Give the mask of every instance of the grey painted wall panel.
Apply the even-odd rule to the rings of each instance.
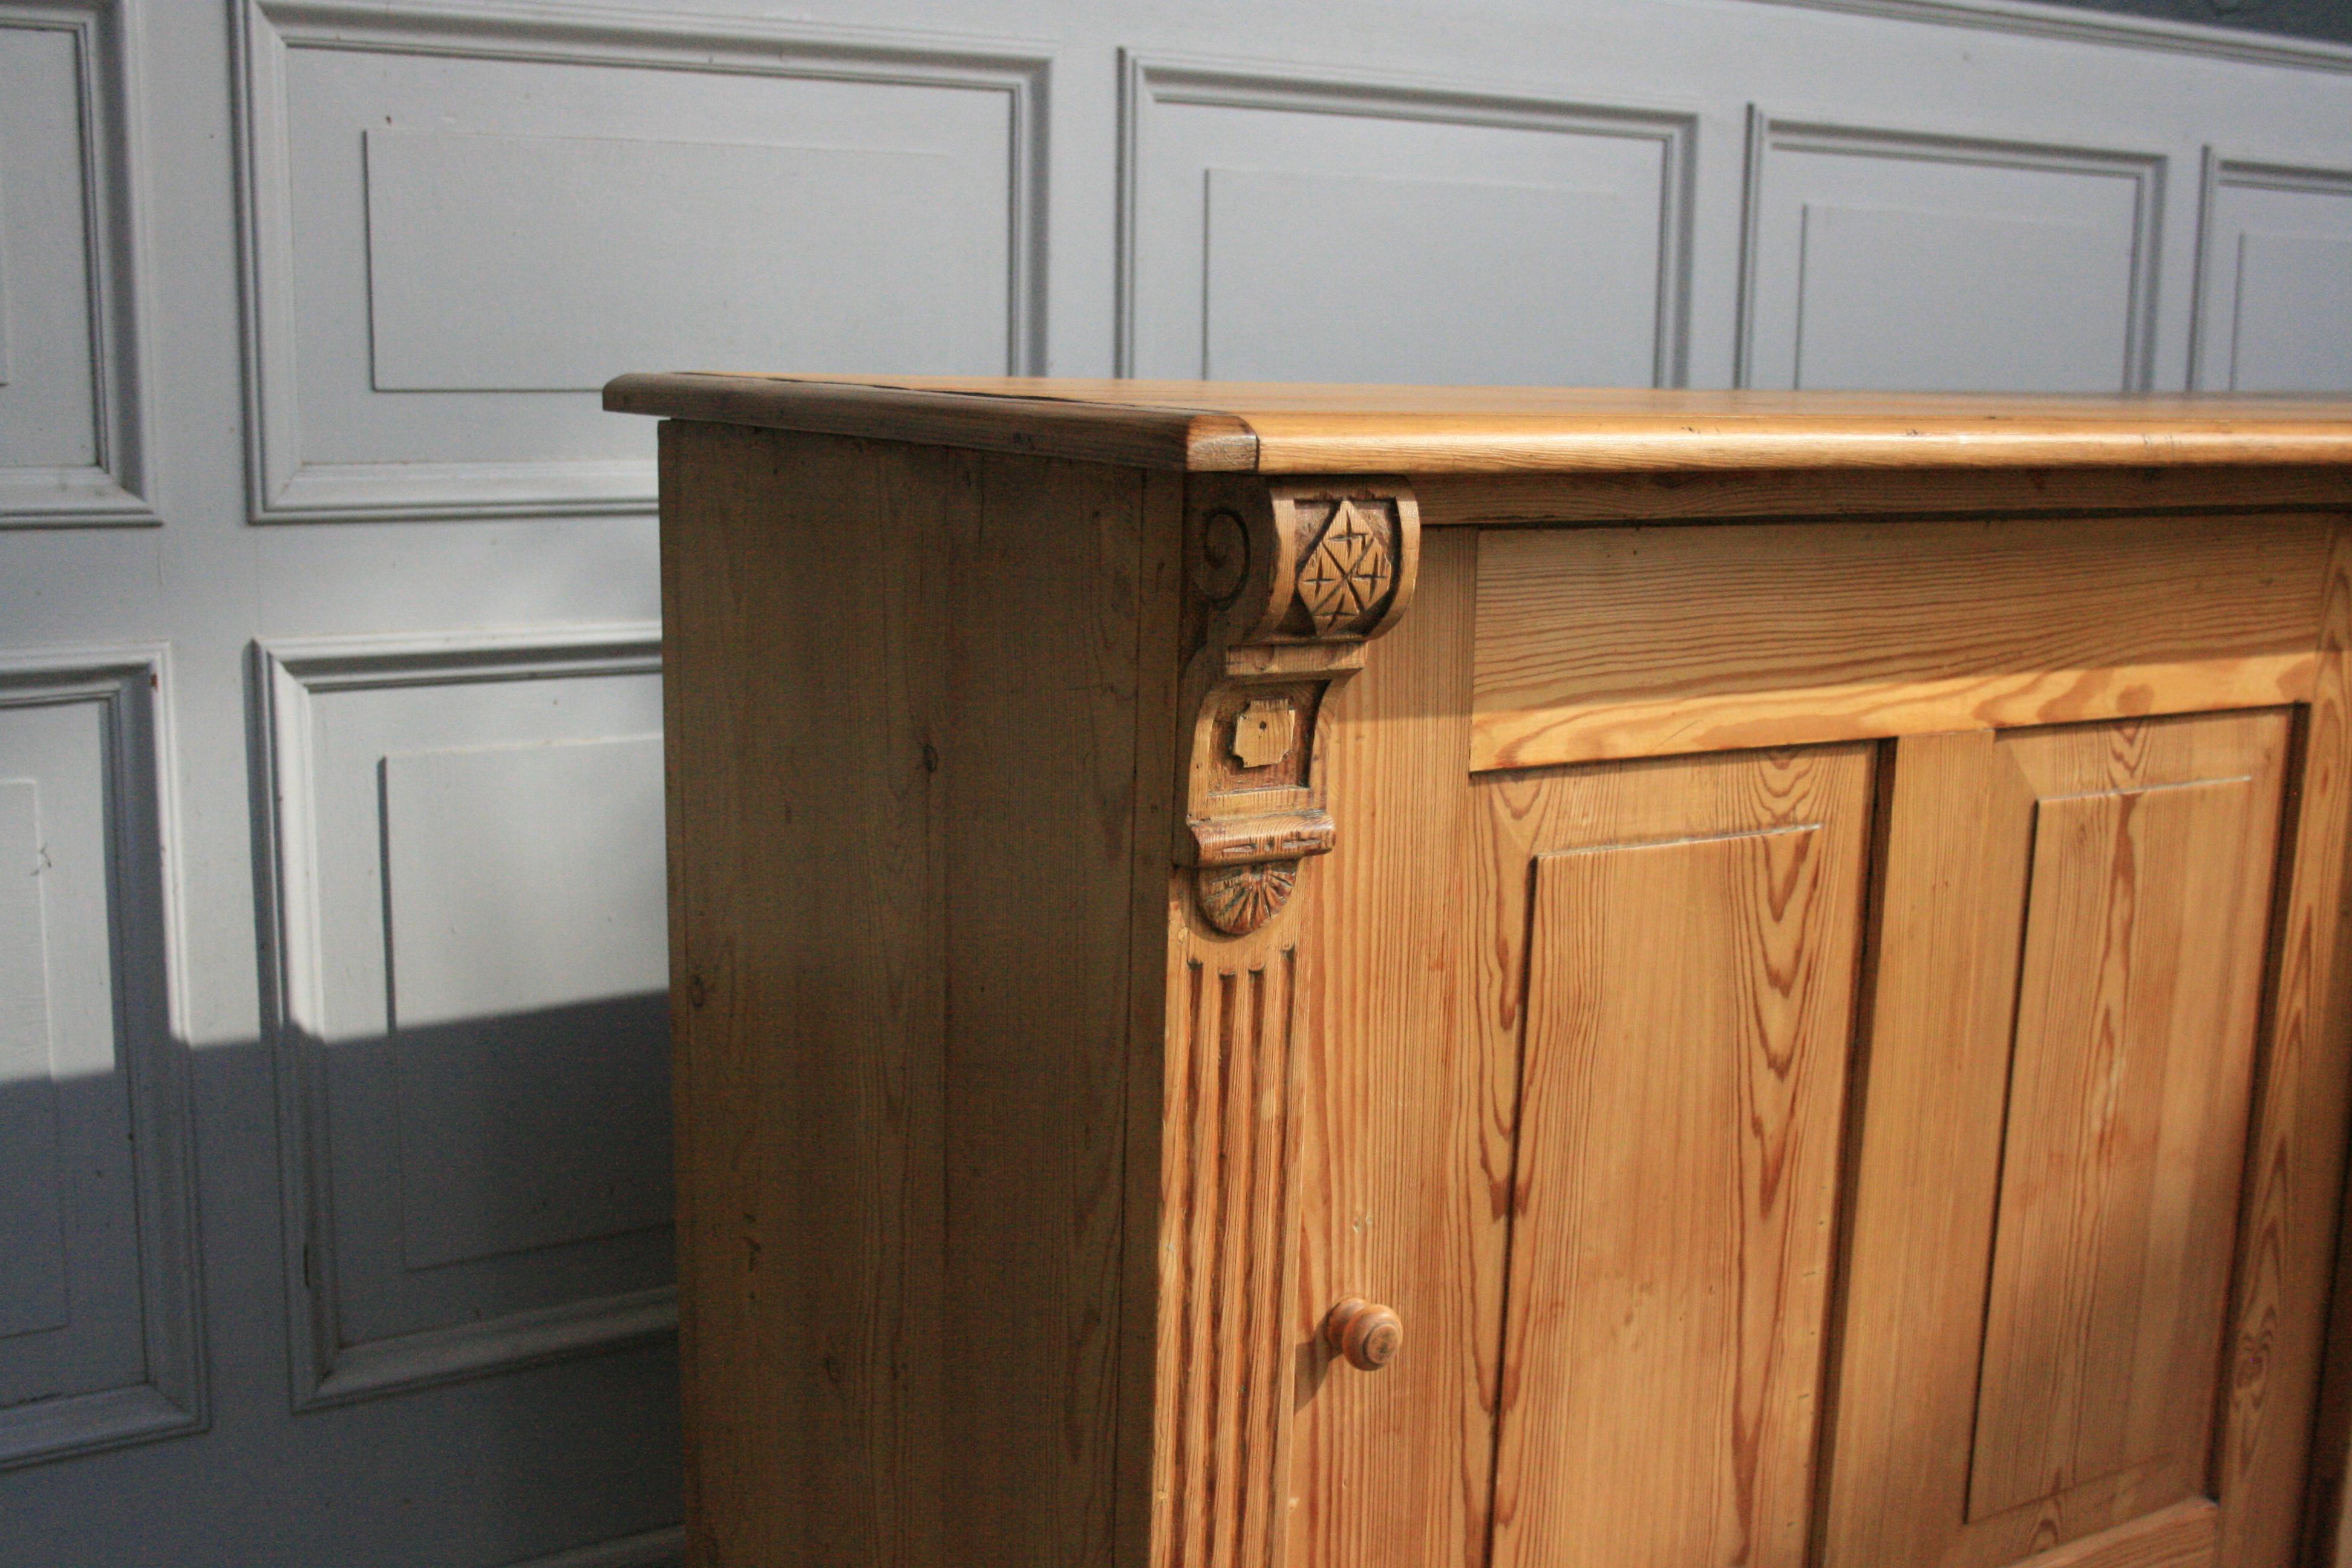
[[[1207,169],[1203,231],[1202,374],[1223,379],[1366,381],[1382,379],[1537,384],[1646,383],[1654,379],[1659,261],[1655,150],[1630,145],[1625,177],[1613,188],[1518,184],[1465,178],[1441,180]]]
[[[169,811],[157,746],[162,667],[150,650],[0,658],[0,1468],[199,1426],[203,1417],[202,1371],[194,1320],[197,1284],[184,1184],[187,1128],[177,1045],[171,1034],[169,894],[160,883]]]
[[[614,365],[737,359],[871,363],[879,368],[996,374],[1026,363],[1031,64],[1017,55],[949,62],[914,49],[799,50],[751,26],[705,35],[648,19],[620,30],[520,14],[495,26],[462,9],[356,20],[327,6],[260,3],[247,11],[257,520],[324,521],[646,507],[652,494],[651,431],[608,420],[593,393]],[[920,214],[918,224],[876,225],[879,212]]]
[[[2341,389],[2352,357],[2352,170],[2303,168],[2215,157],[2209,160],[2196,384],[2203,388],[2252,392],[2305,392]]]
[[[2128,389],[2131,310],[2129,226],[2043,216],[2011,216],[2000,210],[1908,210],[1807,201],[1800,210],[1795,340],[1789,384],[1820,389],[1905,390],[1958,385],[1976,390],[2111,392]]]
[[[868,363],[882,373],[954,367],[976,374],[1001,370],[1007,326],[1001,226],[1003,197],[941,153],[570,137],[401,132],[379,128],[365,132],[371,384],[373,392],[596,393],[623,365],[746,363]],[[870,222],[877,207],[926,216],[912,229]]]
[[[84,210],[81,39],[68,29],[0,26],[0,246],[6,252],[0,334],[0,465],[16,468],[85,468],[100,461],[100,437],[93,418],[98,385],[86,268],[90,240]]]
[[[65,1172],[60,1163],[45,915],[46,847],[40,827],[38,780],[0,778],[0,1341],[67,1327],[67,1253],[61,1199]]]
[[[142,247],[131,192],[140,174],[133,163],[135,82],[116,6],[105,0],[54,0],[48,5],[0,6],[0,527],[148,522],[144,346],[138,312]]]
[[[1691,121],[1678,112],[1549,100],[1136,56],[1128,62],[1122,279],[1128,367],[1139,376],[1672,384],[1681,375]]]
[[[654,735],[401,753],[383,760],[384,847],[404,1267],[412,1271],[669,1227],[671,1215],[666,993],[667,984],[661,744]]]
[[[2352,235],[2250,229],[2239,234],[2233,279],[2238,307],[2231,337],[2230,389],[2252,392],[2305,392],[2330,390],[2352,353]]]
[[[1841,126],[1784,121],[1758,113],[1751,126],[1747,202],[1749,269],[1746,281],[1745,385],[1840,389],[2111,392],[2144,389],[2154,380],[2149,346],[2165,164],[2162,155],[1928,133],[1908,128]]]
[[[275,645],[265,658],[274,700],[272,762],[278,920],[287,947],[282,1039],[289,1306],[311,1329],[295,1373],[302,1404],[373,1397],[458,1375],[644,1338],[669,1321],[666,989],[658,762],[659,687],[650,631],[635,628],[591,638],[368,639]]]

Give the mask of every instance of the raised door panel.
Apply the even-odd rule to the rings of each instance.
[[[2269,742],[2246,775],[2146,790],[2116,789],[2039,802],[2023,961],[1970,1493],[1970,1518],[1985,1518],[2130,1468],[2170,1464],[2187,1481],[2201,1470],[2229,1274],[2230,1242],[2245,1121],[2264,911],[2278,807],[2276,721],[2252,730],[2250,739]]]
[[[2031,731],[1917,737],[1897,744],[1885,832],[1884,885],[1826,1520],[1825,1563],[2006,1565],[2063,1549],[2061,1561],[2093,1565],[2214,1562],[2213,1447],[2291,720],[2279,710]]]
[[[1800,1565],[1807,1553],[1818,1384],[1859,938],[1873,765],[1868,747],[1841,748],[1594,768],[1490,787],[1507,849],[1496,880],[1529,887],[1524,966],[1526,1003],[1494,1508],[1494,1563],[1500,1568],[1573,1564]]]

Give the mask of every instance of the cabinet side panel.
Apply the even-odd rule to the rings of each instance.
[[[1113,1556],[1121,1568],[1151,1563],[1157,1520],[1154,1436],[1161,1411],[1162,1173],[1169,1137],[1164,1131],[1168,1029],[1165,951],[1170,929],[1171,856],[1176,808],[1172,788],[1181,721],[1177,707],[1184,475],[1148,470],[1142,475],[1142,589],[1139,604],[1134,876],[1128,914],[1134,957],[1129,1000],[1120,1332]]]
[[[943,1073],[947,996],[941,801],[924,756],[948,705],[946,540],[977,492],[973,459],[916,448],[674,424],[665,428],[664,560],[673,896],[681,935],[674,973],[682,1297],[688,1304],[689,1551],[699,1568],[767,1563],[923,1568],[942,1561]]]
[[[950,705],[927,754],[946,803],[949,954],[945,1065],[947,1162],[948,1560],[961,1567],[1103,1566],[1115,1561],[1124,1184],[1139,799],[1164,811],[1171,772],[1164,750],[1139,742],[1137,720],[1140,610],[1146,592],[1162,595],[1140,525],[1145,480],[1139,470],[1017,457],[986,457],[977,461],[978,492],[950,525]],[[1160,964],[1157,930],[1145,926],[1146,968]],[[1164,833],[1149,879],[1165,887]]]

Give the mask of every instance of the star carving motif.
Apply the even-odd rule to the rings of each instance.
[[[1318,636],[1330,637],[1375,608],[1386,595],[1394,579],[1395,566],[1385,537],[1351,500],[1343,500],[1298,575],[1297,591]]]

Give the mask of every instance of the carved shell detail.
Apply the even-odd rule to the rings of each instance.
[[[1299,864],[1296,859],[1200,868],[1196,879],[1196,890],[1202,910],[1218,931],[1239,936],[1256,930],[1283,907],[1295,885]]]
[[[1351,500],[1342,500],[1297,575],[1297,591],[1318,636],[1328,637],[1346,629],[1382,604],[1394,581],[1396,567],[1386,536]]]

